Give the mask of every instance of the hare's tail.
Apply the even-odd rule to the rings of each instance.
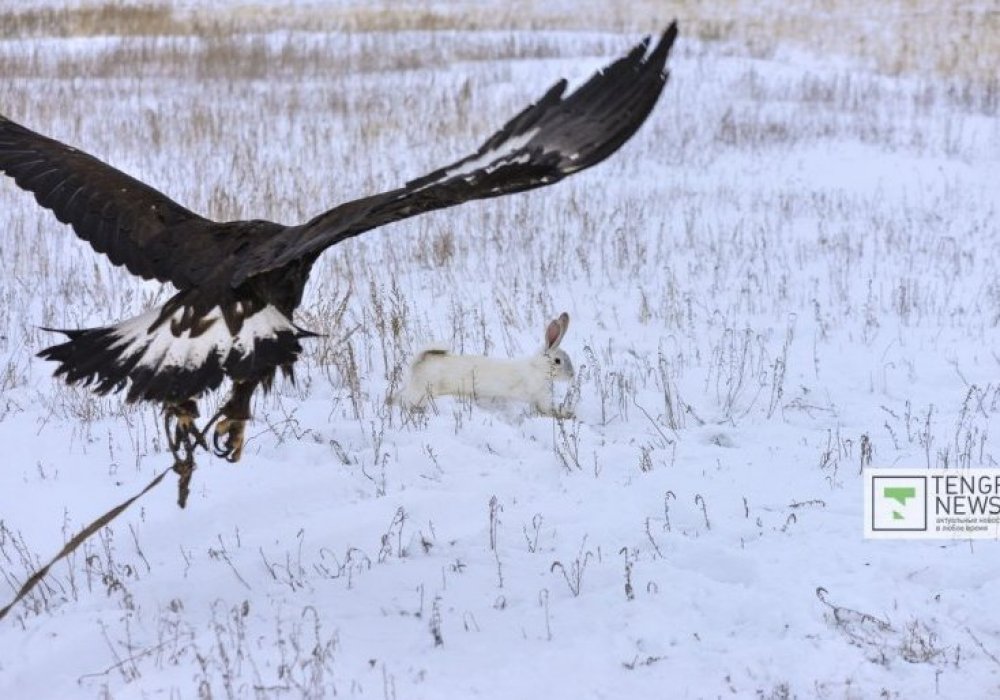
[[[442,347],[433,346],[424,349],[417,354],[411,364],[411,368],[416,368],[422,364],[428,359],[433,357],[437,358],[447,356],[451,354],[450,351]]]
[[[418,352],[410,363],[409,370],[400,389],[387,398],[387,404],[408,406],[412,407],[419,406],[425,395],[424,376],[427,372],[426,363],[429,358],[443,358],[451,355],[450,351],[442,346],[429,346]]]

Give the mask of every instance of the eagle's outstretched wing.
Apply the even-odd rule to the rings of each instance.
[[[187,209],[160,192],[88,154],[39,134],[0,115],[0,170],[10,176],[96,250],[140,277],[174,283],[181,290],[203,285],[209,279],[236,287],[248,278],[315,255],[339,241],[392,222],[475,199],[493,197],[548,185],[605,159],[634,134],[653,107],[667,79],[665,61],[678,31],[672,23],[650,53],[648,39],[565,97],[566,81],[560,81],[537,102],[508,122],[475,153],[394,190],[343,204],[300,226],[286,228],[266,222],[212,222]]]
[[[180,288],[193,286],[201,276],[199,267],[205,263],[177,253],[181,239],[208,239],[206,228],[212,228],[214,223],[186,209],[158,191],[88,154],[30,130],[0,115],[0,170],[12,177],[21,188],[33,193],[39,204],[53,211],[59,221],[71,225],[78,236],[88,242],[97,252],[106,254],[115,265],[124,265],[130,272],[144,278],[172,282]]]
[[[235,287],[251,276],[282,267],[292,261],[314,255],[345,239],[398,220],[472,200],[499,196],[552,184],[573,173],[599,163],[626,142],[639,129],[659,97],[669,75],[664,65],[677,34],[676,23],[671,23],[651,52],[648,38],[622,58],[604,68],[573,93],[565,96],[566,80],[556,83],[541,99],[518,114],[471,155],[388,192],[345,203],[300,226],[292,227],[249,248],[237,263],[231,282]]]

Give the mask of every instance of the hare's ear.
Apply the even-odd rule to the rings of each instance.
[[[569,313],[563,312],[558,319],[551,321],[545,333],[546,350],[551,350],[558,347],[568,328],[569,320]]]

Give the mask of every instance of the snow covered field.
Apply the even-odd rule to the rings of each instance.
[[[309,344],[295,384],[258,399],[243,461],[234,466],[201,455],[187,509],[178,510],[172,476],[62,564],[0,626],[0,697],[715,698],[1000,697],[1000,551],[997,543],[863,541],[861,466],[1000,467],[1000,88],[997,81],[906,71],[891,76],[851,59],[780,44],[771,51],[686,35],[683,15],[669,85],[647,125],[609,162],[554,187],[425,216],[357,238],[328,252],[314,271],[299,324],[328,334]],[[578,81],[633,44],[641,33],[541,28],[535,30],[306,32],[7,38],[0,42],[0,113],[83,148],[211,217],[300,221],[346,199],[394,186],[463,154],[562,75]],[[169,464],[156,411],[61,385],[35,353],[58,339],[38,327],[90,327],[134,315],[168,294],[111,266],[6,179],[0,183],[0,605],[81,526],[138,490]],[[565,309],[573,320],[563,344],[577,366],[575,421],[537,417],[519,406],[486,407],[444,398],[429,415],[407,415],[384,403],[411,355],[431,340],[465,351],[515,357],[538,349],[546,321]]]

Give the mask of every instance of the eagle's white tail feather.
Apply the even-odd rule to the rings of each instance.
[[[243,318],[237,334],[231,333],[220,308],[216,307],[193,323],[181,323],[187,308],[181,307],[165,320],[160,309],[154,309],[110,327],[94,329],[62,331],[69,337],[68,342],[45,349],[39,356],[61,363],[56,372],[71,383],[90,384],[99,393],[121,390],[129,383],[128,400],[182,401],[219,386],[224,378],[270,380],[276,367],[291,366],[301,350],[298,339],[309,334],[297,328],[288,317],[271,305]]]

